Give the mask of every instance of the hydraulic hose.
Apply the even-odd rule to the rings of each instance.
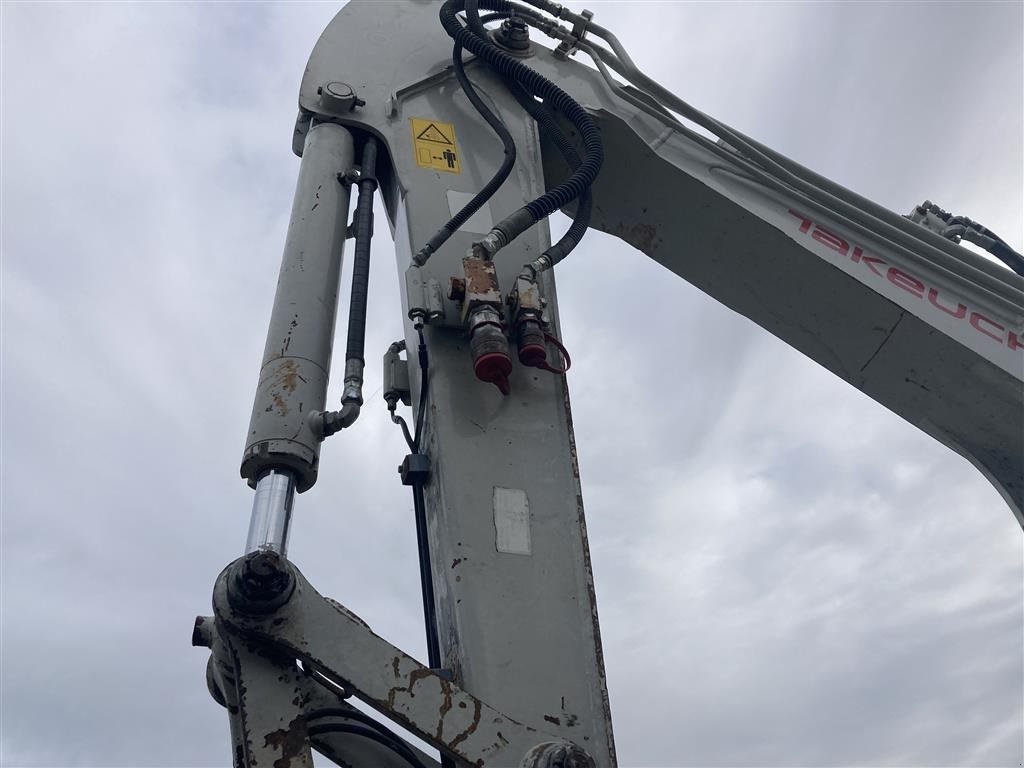
[[[341,718],[352,721],[375,732],[385,740],[378,743],[384,743],[413,765],[422,765],[407,743],[398,735],[383,724],[354,708],[344,707],[325,707],[308,712],[307,719],[311,728],[320,728],[319,732],[324,734],[339,731],[331,726],[348,725],[348,723],[322,723],[316,722],[326,718]],[[316,732],[309,735],[318,735]]]
[[[422,438],[426,417],[426,408],[429,385],[429,357],[422,328],[419,328],[418,360],[421,376],[421,383],[414,430],[413,449],[414,454],[420,452]]]
[[[364,353],[371,243],[373,228],[373,200],[377,184],[375,173],[377,142],[373,137],[367,137],[363,150],[358,185],[359,193],[354,219],[355,241],[351,295],[348,322],[346,360],[346,387],[349,361],[360,362],[360,386],[362,364],[364,364]]]
[[[479,14],[479,0],[465,0],[465,11],[468,28],[479,38],[487,40],[487,31]]]
[[[981,230],[990,231],[984,228],[965,227],[958,225],[963,231],[958,234],[962,239],[974,243],[1001,261],[1008,267],[1019,275],[1024,276],[1024,258],[1014,250],[1004,240],[985,234]]]
[[[516,155],[516,146],[510,133],[502,121],[486,104],[480,97],[466,75],[462,58],[462,45],[456,42],[452,54],[453,68],[457,79],[468,100],[501,139],[504,150],[504,158],[501,165],[489,181],[469,202],[432,236],[414,257],[414,262],[421,265],[437,250],[478,210],[487,202],[506,180],[514,166]]]
[[[509,89],[524,110],[533,117],[542,133],[550,138],[564,158],[571,171],[579,167],[582,161],[575,147],[555,119],[554,115],[547,105],[536,101],[517,84],[511,83]],[[551,246],[534,264],[534,272],[548,268],[559,262],[573,250],[589,228],[592,206],[591,197],[588,186],[580,195],[576,214],[569,229],[558,242]],[[465,0],[465,9],[468,28],[479,38],[488,40],[488,33],[479,14],[479,0]],[[506,14],[493,14],[487,18],[506,17]],[[526,9],[524,16],[534,15]]]
[[[422,598],[429,666],[436,669],[441,668],[441,657],[436,615],[436,601],[433,586],[430,550],[426,516],[426,506],[424,493],[425,477],[417,474],[411,480],[414,504],[414,513]],[[429,357],[422,328],[418,328],[419,341],[418,350],[418,358],[420,371],[420,391],[411,450],[413,455],[422,455],[422,443],[427,407],[427,398],[429,387]]]
[[[519,87],[513,86],[510,90],[525,111],[533,117],[542,133],[552,141],[571,169],[577,168],[582,161],[575,147],[546,105],[538,102]],[[534,262],[534,271],[541,271],[557,264],[569,254],[581,240],[589,227],[592,210],[592,202],[590,190],[586,188],[578,199],[577,211],[569,228],[560,240],[546,250],[539,259]]]
[[[1017,274],[1024,276],[1024,257],[1018,253],[1003,239],[987,227],[964,216],[946,216],[943,211],[939,218],[944,218],[950,227],[944,235],[954,234],[976,244],[997,258]]]
[[[564,182],[529,203],[496,225],[492,232],[492,253],[512,240],[533,224],[574,200],[593,183],[599,172],[603,161],[603,146],[597,124],[582,107],[554,83],[463,26],[455,14],[465,8],[465,0],[446,0],[439,13],[442,26],[454,41],[476,55],[502,77],[517,82],[531,95],[540,97],[553,108],[561,112],[575,125],[583,140],[584,156],[580,164]],[[506,0],[483,0],[479,4],[489,10],[508,13],[518,12],[518,7]]]
[[[335,733],[344,733],[357,735],[380,744],[392,750],[406,762],[415,768],[424,768],[424,764],[409,750],[408,746],[397,737],[388,737],[375,729],[364,726],[344,723],[311,724],[308,729],[308,736],[313,737]]]
[[[603,48],[592,44],[592,48],[616,71],[635,87],[684,117],[696,123],[727,143],[730,150],[695,133],[689,137],[712,152],[733,162],[742,157],[748,171],[764,183],[787,194],[795,195],[812,210],[833,217],[838,217],[848,226],[868,239],[879,240],[916,262],[927,259],[929,265],[949,273],[951,255],[933,245],[910,236],[885,219],[887,210],[856,195],[852,203],[828,190],[828,181],[764,145],[704,114],[679,98],[631,65],[617,55],[611,55]],[[998,278],[972,268],[971,276],[998,306],[1009,306],[995,285]],[[619,53],[626,53],[618,41],[611,42],[612,34],[600,27],[590,24],[590,30],[608,40]],[[561,14],[559,18],[573,18],[573,14]]]
[[[317,417],[319,434],[323,439],[350,426],[358,419],[363,401],[362,390],[365,363],[364,353],[370,258],[373,229],[373,198],[378,185],[375,174],[376,159],[378,146],[375,138],[368,136],[363,147],[358,184],[358,197],[353,223],[355,241],[347,336],[346,358],[341,410],[319,413]]]
[[[423,485],[417,481],[413,486],[414,513],[421,586],[421,595],[423,606],[429,667],[436,669],[441,669],[441,661],[432,574],[428,535],[426,523],[426,508]]]

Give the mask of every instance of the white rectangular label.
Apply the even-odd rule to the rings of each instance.
[[[527,496],[524,490],[494,487],[493,502],[494,518],[496,534],[496,548],[498,552],[531,556],[530,514]]]
[[[490,232],[493,227],[493,220],[489,203],[485,202],[483,206],[470,216],[463,225],[457,228],[461,231],[472,233],[483,234]],[[475,197],[475,193],[468,193],[451,190],[447,190],[447,198],[450,212],[453,217],[460,211]]]

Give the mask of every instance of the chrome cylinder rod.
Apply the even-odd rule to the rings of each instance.
[[[244,554],[259,552],[274,552],[282,557],[286,557],[292,511],[296,487],[295,476],[290,472],[274,469],[261,476],[256,485],[249,530]]]

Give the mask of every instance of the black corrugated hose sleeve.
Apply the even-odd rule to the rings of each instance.
[[[1024,259],[1002,240],[994,240],[992,246],[987,249],[993,255],[998,258],[1019,275],[1024,276]]]
[[[504,152],[503,162],[494,175],[481,190],[436,233],[428,241],[416,256],[415,263],[421,263],[437,250],[478,210],[482,207],[505,181],[513,168],[516,157],[516,148],[513,138],[502,121],[483,101],[479,96],[466,75],[462,59],[462,45],[455,43],[452,54],[453,68],[457,79],[467,98],[481,116],[485,119],[502,141]]]
[[[487,63],[500,75],[520,83],[528,93],[540,97],[553,108],[563,113],[579,130],[584,146],[584,158],[579,168],[564,182],[525,206],[536,222],[577,198],[584,188],[589,187],[599,172],[603,159],[603,148],[598,127],[586,111],[567,94],[552,82],[513,57],[503,52],[487,40],[479,37],[460,23],[455,14],[464,8],[465,0],[446,0],[440,11],[440,20],[449,36]],[[479,4],[487,9],[512,13],[516,8],[507,0],[482,0]]]
[[[377,185],[375,170],[377,143],[374,138],[368,137],[363,149],[358,186],[359,192],[354,221],[355,237],[352,283],[348,325],[346,360],[364,360],[364,345],[366,321],[371,241],[373,225],[373,198]]]
[[[484,26],[479,14],[479,0],[464,0],[465,11],[468,28],[479,38],[487,40],[488,38],[487,31]]]
[[[513,95],[524,109],[535,119],[541,132],[551,140],[566,161],[570,169],[574,169],[580,165],[581,159],[575,147],[556,120],[547,106],[537,101],[515,84],[510,89]],[[566,257],[581,240],[589,227],[592,209],[592,202],[589,187],[579,196],[577,210],[570,227],[560,240],[544,252],[552,266]]]
[[[443,27],[450,37],[489,65],[502,77],[516,81],[529,93],[543,99],[548,105],[562,113],[575,125],[583,141],[584,157],[579,167],[562,183],[524,206],[528,218],[517,212],[495,227],[505,233],[509,242],[533,223],[539,221],[578,197],[597,177],[603,161],[603,147],[598,126],[586,111],[565,92],[549,80],[463,26],[456,16],[456,12],[464,9],[465,0],[446,0],[438,14]],[[479,5],[489,10],[512,13],[517,8],[507,0],[481,0]]]

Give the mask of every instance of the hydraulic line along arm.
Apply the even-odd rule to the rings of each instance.
[[[241,471],[256,491],[245,555],[225,569],[214,588],[214,616],[197,620],[194,642],[212,649],[207,678],[212,695],[228,709],[235,766],[312,765],[311,747],[342,765],[427,766],[437,762],[344,701],[354,696],[440,750],[444,765],[612,766],[615,754],[566,383],[569,356],[558,341],[558,307],[551,267],[574,250],[589,225],[614,234],[776,335],[970,460],[995,484],[1021,523],[1024,492],[1024,279],[955,245],[960,238],[976,242],[1018,271],[1021,257],[988,228],[925,203],[905,219],[851,193],[694,109],[639,72],[615,37],[592,20],[544,0],[449,0],[440,6],[410,0],[391,4],[351,3],[326,28],[304,72],[293,147],[302,161]],[[374,634],[358,617],[318,593],[285,558],[294,497],[316,483],[321,441],[353,425],[360,414],[373,194],[380,189],[404,281],[405,337],[385,353],[384,397],[409,446],[400,479],[412,488],[429,661],[425,666]],[[341,411],[325,411],[343,246],[351,234],[355,251]],[[545,217],[560,207],[574,211],[573,227],[552,245]],[[530,41],[531,29],[560,43],[553,52]],[[414,402],[412,431],[396,410]],[[716,143],[688,129],[686,119],[720,138]],[[575,51],[592,57],[597,70],[571,60]],[[347,222],[352,187],[359,191],[351,227]]]

